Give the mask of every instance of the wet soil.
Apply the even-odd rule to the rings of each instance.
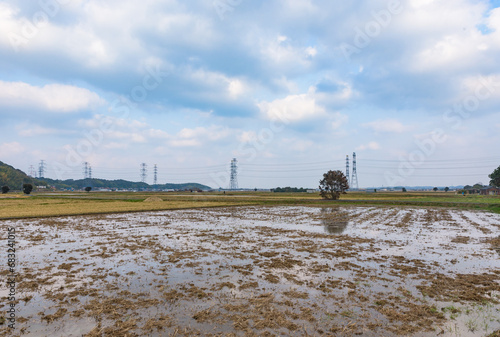
[[[69,217],[1,222],[2,227],[15,226],[17,235],[18,282],[17,327],[12,335],[4,325],[0,325],[0,335],[31,336],[402,336],[495,336],[500,328],[500,216],[488,213],[440,209],[353,207],[324,208],[292,207],[237,207],[230,208]],[[6,289],[0,288],[0,305],[4,313],[8,305]]]

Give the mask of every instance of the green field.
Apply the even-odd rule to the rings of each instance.
[[[354,205],[400,206],[435,207],[446,207],[468,209],[477,209],[500,213],[500,196],[483,196],[475,195],[467,196],[457,195],[452,192],[386,192],[380,193],[350,192],[341,196],[341,200],[331,201],[321,199],[317,193],[280,193],[258,192],[229,192],[225,194],[218,192],[189,193],[183,192],[79,192],[61,193],[34,193],[29,196],[11,193],[0,196],[0,219],[23,218],[68,215],[99,214],[127,212],[212,207],[256,205],[300,205],[311,206]],[[147,198],[154,198],[158,201],[148,201]]]

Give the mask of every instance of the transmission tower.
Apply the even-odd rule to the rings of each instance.
[[[92,187],[92,169],[90,165],[88,167],[88,182],[87,186],[90,187]]]
[[[347,182],[351,181],[350,180],[350,166],[349,157],[350,156],[346,155],[346,174]]]
[[[29,175],[34,178],[36,177],[36,173],[35,169],[33,165],[30,165],[29,171]]]
[[[84,168],[83,166],[84,175],[84,179],[88,179],[89,165],[89,163],[88,162],[84,162],[83,164]]]
[[[85,187],[92,187],[92,169],[89,163],[88,162],[84,162],[83,165],[84,179],[85,183]]]
[[[358,189],[359,189],[358,181],[356,164],[357,164],[356,158],[356,154],[354,151],[353,156],[353,163],[352,178],[350,186],[353,188]]]
[[[39,178],[44,178],[45,169],[46,165],[45,167],[45,161],[43,160],[41,160],[39,164]]]
[[[141,166],[141,182],[145,183],[146,182],[147,172],[147,165],[144,163],[142,163]]]
[[[154,184],[156,187],[157,183],[157,172],[158,174],[157,168],[157,164],[155,164],[154,167]]]
[[[237,172],[237,159],[235,158],[233,158],[231,162],[231,164],[230,169],[231,167],[230,174],[230,190],[236,190],[238,189]]]

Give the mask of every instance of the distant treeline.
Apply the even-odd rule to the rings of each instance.
[[[89,186],[95,189],[105,188],[110,189],[132,189],[136,190],[147,189],[152,189],[165,190],[169,189],[180,190],[210,190],[209,186],[196,183],[170,184],[165,184],[151,185],[141,182],[134,182],[123,180],[88,179],[73,180],[71,179],[62,181],[60,180],[44,179],[50,186],[54,186],[57,189],[82,189]]]
[[[288,187],[280,188],[282,187],[278,187],[274,189],[271,191],[276,192],[307,192],[307,189],[303,188],[292,187]]]
[[[26,173],[0,161],[0,187],[7,186],[12,191],[22,189],[23,184],[31,184],[34,186],[45,186],[46,188],[53,187],[59,190],[81,190],[87,187],[92,187],[92,189],[111,189],[115,190],[119,189],[140,190],[150,189],[163,190],[173,189],[174,190],[208,190],[212,189],[208,186],[196,183],[166,184],[151,185],[141,182],[134,182],[123,180],[85,179],[74,180],[72,179],[64,180],[57,180],[46,178],[35,178],[29,177]]]

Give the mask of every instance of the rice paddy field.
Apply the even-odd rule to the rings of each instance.
[[[229,206],[280,205],[296,205],[325,206],[333,203],[320,199],[318,193],[275,193],[246,191],[248,192],[205,192],[201,193],[179,192],[69,192],[35,193],[29,196],[18,193],[0,194],[0,219],[25,218],[47,216],[101,214],[121,212],[128,212]],[[390,206],[423,206],[468,209],[477,209],[500,213],[500,196],[458,195],[452,192],[413,192],[403,193],[399,192],[377,193],[350,192],[340,197],[334,204]]]
[[[15,228],[17,269],[16,329],[8,328],[4,317],[0,335],[25,336],[482,336],[499,336],[500,330],[500,215],[486,210],[499,201],[493,198],[443,202],[440,196],[414,196],[405,200],[389,194],[383,206],[369,196],[352,196],[344,201],[326,204],[313,196],[255,194],[252,198],[244,195],[223,196],[161,195],[95,195],[91,194],[0,199],[1,228]],[[0,306],[4,314],[10,305],[7,288],[0,288]],[[412,205],[419,197],[423,205]],[[98,210],[89,206],[103,204]],[[24,210],[21,216],[12,210]],[[9,273],[2,269],[2,279]]]

